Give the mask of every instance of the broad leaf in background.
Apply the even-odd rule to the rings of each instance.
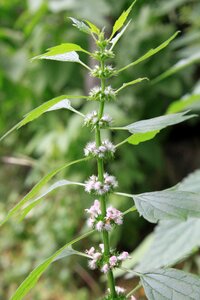
[[[162,191],[152,192],[142,193],[144,194],[133,195],[133,199],[136,207],[140,215],[150,222],[155,223],[160,220],[177,219],[181,220],[185,220],[190,217],[200,217],[200,194],[185,191],[167,190]]]
[[[171,266],[187,258],[188,256],[197,251],[200,246],[200,219],[194,218],[196,219],[191,218],[184,222],[172,220],[168,221],[163,221],[158,225],[156,227],[154,233],[154,237],[150,246],[150,247],[143,257],[140,263],[136,269],[144,271],[148,271],[152,269],[169,266]]]
[[[27,294],[35,285],[41,276],[52,262],[53,262],[60,256],[58,255],[62,255],[63,251],[68,248],[70,249],[70,252],[68,256],[74,254],[69,247],[73,244],[79,241],[92,234],[94,232],[92,231],[82,235],[68,243],[51,256],[42,263],[32,271],[29,275],[23,282],[19,287],[14,294],[10,299],[11,300],[20,300],[24,298]]]
[[[144,288],[146,295],[149,300],[195,300],[199,299],[200,291],[200,277],[178,270],[170,268],[171,269],[158,269],[141,275],[141,283]]]
[[[152,81],[153,84],[158,82],[166,78],[183,69],[195,63],[200,61],[200,53],[195,53],[188,58],[182,59],[172,67],[168,70],[166,71],[162,74],[157,77],[153,80]]]
[[[0,138],[0,141],[4,139],[4,138],[15,130],[18,129],[32,121],[36,119],[46,112],[52,110],[56,110],[62,108],[68,109],[74,112],[79,114],[79,115],[83,116],[81,113],[76,110],[71,106],[71,102],[67,99],[66,100],[67,97],[72,98],[85,98],[85,96],[77,96],[64,95],[57,97],[50,100],[44,103],[38,107],[26,114],[23,120],[18,123],[13,127],[6,133]]]
[[[122,68],[117,72],[120,72],[126,70],[126,69],[135,65],[145,60],[154,55],[166,47],[167,47],[170,42],[178,35],[179,31],[176,32],[176,33],[167,40],[157,47],[148,51],[148,52],[135,61]]]
[[[200,193],[200,169],[197,169],[197,170],[190,174],[186,177],[176,186],[177,188],[177,190],[184,191],[189,191],[197,193]]]
[[[20,209],[30,200],[35,196],[36,196],[38,192],[42,189],[45,184],[49,182],[51,178],[52,178],[58,173],[64,169],[70,166],[87,160],[87,158],[83,158],[78,160],[65,164],[62,166],[55,169],[42,178],[31,190],[18,204],[11,209],[5,218],[1,221],[0,222],[0,226],[2,225],[7,221],[14,215],[19,212]]]
[[[171,114],[179,112],[189,108],[191,105],[197,102],[200,102],[200,94],[195,95],[195,94],[193,95],[187,95],[182,98],[179,100],[172,102],[168,108],[166,113]]]
[[[109,39],[112,39],[116,32],[122,28],[127,18],[131,11],[133,6],[136,2],[136,0],[135,0],[126,11],[123,12],[120,16],[115,22],[112,30],[112,33]]]

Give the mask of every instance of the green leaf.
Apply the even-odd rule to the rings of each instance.
[[[73,23],[73,26],[77,28],[81,31],[85,33],[90,34],[91,32],[90,27],[87,26],[84,22],[74,18],[70,17],[69,20],[70,18]]]
[[[52,185],[47,189],[40,195],[36,198],[29,204],[24,208],[23,207],[21,212],[20,210],[20,216],[21,214],[20,221],[24,219],[26,216],[31,210],[33,208],[41,202],[40,200],[48,194],[52,192],[54,190],[60,187],[68,185],[83,185],[83,184],[76,182],[74,182],[66,180],[60,180],[58,181]]]
[[[69,52],[60,54],[50,55],[43,54],[35,57],[32,59],[45,59],[50,60],[63,61],[74,62],[81,63],[81,59],[80,61],[79,56],[75,51],[73,51]]]
[[[120,39],[128,27],[130,23],[130,20],[117,35],[116,33],[116,36],[110,40],[110,42],[112,45],[110,49],[111,51],[117,43],[119,39]]]
[[[138,270],[146,271],[157,268],[171,266],[181,261],[186,259],[188,256],[197,251],[200,246],[200,219],[195,218],[190,218],[186,221],[182,222],[175,220],[163,221],[158,225],[156,227],[154,233],[154,237],[150,247],[137,267]]]
[[[141,143],[142,142],[143,142],[153,139],[159,132],[159,130],[155,131],[154,131],[143,133],[136,133],[132,135],[127,139],[128,143],[135,145],[137,145]]]
[[[166,71],[162,74],[155,78],[152,82],[154,84],[168,77],[185,68],[195,63],[200,61],[200,53],[194,53],[196,54],[192,55],[188,58],[182,59],[172,67],[168,70]]]
[[[184,110],[187,109],[193,104],[199,101],[200,101],[200,94],[195,94],[187,96],[179,100],[172,102],[168,108],[166,113],[176,113]]]
[[[52,262],[56,260],[56,259],[65,249],[69,248],[69,255],[71,255],[71,251],[69,247],[75,243],[79,241],[92,234],[94,232],[92,231],[89,232],[84,234],[73,240],[65,245],[51,256],[42,263],[32,271],[29,275],[23,282],[19,287],[14,294],[10,299],[11,300],[20,300],[24,298],[33,287],[34,287],[41,276]]]
[[[177,124],[189,119],[195,116],[196,115],[184,115],[188,112],[186,111],[184,112],[183,112],[175,114],[170,114],[153,118],[139,121],[123,127],[124,130],[128,130],[131,133],[145,133],[154,131],[158,131],[169,126]]]
[[[117,93],[128,86],[137,84],[138,83],[139,83],[144,80],[148,80],[148,78],[146,77],[142,78],[138,78],[135,80],[125,83],[123,83],[123,85],[115,92]]]
[[[171,41],[178,35],[179,31],[178,31],[167,40],[157,47],[150,50],[145,54],[135,61],[124,67],[117,72],[120,72],[139,63],[145,60],[154,55],[163,49],[167,46],[168,46]]]
[[[116,21],[114,24],[112,31],[112,33],[110,37],[111,40],[112,38],[116,32],[120,29],[121,29],[125,22],[132,9],[132,8],[136,2],[136,0],[135,0],[126,11],[124,11]]]
[[[84,49],[80,46],[76,44],[70,43],[65,43],[49,48],[46,53],[42,54],[32,58],[32,60],[38,59],[42,59],[55,56],[64,55],[70,52],[77,51],[86,52],[84,53],[90,54],[89,52]]]
[[[190,174],[185,178],[176,186],[177,190],[182,191],[187,191],[191,192],[200,193],[200,169],[197,169],[197,170]]]
[[[133,199],[136,207],[138,211],[144,218],[150,222],[155,223],[161,220],[174,219],[185,220],[190,217],[200,217],[200,194],[185,191],[167,190],[162,191],[151,192],[135,195],[133,195]]]
[[[71,106],[71,102],[67,99],[66,100],[67,97],[72,98],[82,98],[86,96],[77,96],[63,95],[58,97],[57,97],[50,100],[44,103],[38,107],[31,111],[27,114],[25,115],[24,119],[17,124],[13,127],[6,133],[0,138],[0,141],[4,139],[4,138],[15,130],[20,128],[25,125],[41,116],[43,114],[48,111],[57,109],[61,108],[65,108],[77,113],[83,116],[82,114],[77,111]]]
[[[90,29],[91,32],[96,34],[98,36],[100,34],[100,30],[96,25],[91,22],[87,20],[83,20],[89,25]]]
[[[70,166],[87,160],[87,158],[83,158],[78,160],[77,160],[63,165],[53,170],[41,179],[31,190],[17,205],[12,208],[4,219],[0,222],[0,226],[1,226],[6,222],[14,215],[19,212],[20,209],[30,200],[37,195],[38,192],[42,189],[44,185],[50,181],[55,175],[64,169]]]
[[[199,299],[200,291],[200,277],[195,275],[178,270],[170,268],[168,269],[158,269],[151,272],[145,273],[141,275],[141,282],[144,288],[146,295],[149,300],[195,300]]]

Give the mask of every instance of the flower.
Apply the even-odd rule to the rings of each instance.
[[[123,252],[118,256],[118,260],[123,261],[127,259],[128,258],[130,258],[129,253],[125,251]]]
[[[104,114],[99,120],[97,111],[93,111],[85,115],[84,120],[84,124],[82,125],[89,127],[89,126],[93,129],[97,127],[97,125],[101,128],[106,128],[110,126],[112,122],[112,118],[109,115],[105,114]],[[91,95],[90,97],[92,97]]]
[[[111,206],[107,208],[106,215],[106,220],[107,222],[111,222],[111,220],[114,224],[118,225],[121,225],[123,222],[123,215],[120,211],[115,208],[114,208]]]
[[[132,295],[130,300],[137,300],[136,297],[135,297]]]
[[[102,66],[97,65],[96,64],[91,72],[91,76],[101,78],[108,78],[112,76],[116,75],[116,71],[114,69],[111,65],[105,65],[103,70],[101,67]]]
[[[119,295],[124,295],[126,291],[124,288],[117,286],[115,286],[115,290],[118,296]],[[108,288],[108,292],[110,293],[110,288]]]
[[[115,146],[108,140],[104,140],[100,146],[98,147],[97,147],[95,142],[89,142],[84,149],[84,153],[86,157],[89,156],[93,157],[94,158],[108,159],[113,158],[115,150]]]
[[[118,183],[115,177],[108,174],[109,173],[104,173],[104,182],[99,181],[97,176],[93,175],[88,178],[90,179],[85,182],[85,191],[89,193],[93,193],[97,195],[103,195],[107,193],[112,192],[114,188],[118,187]]]
[[[109,262],[110,266],[112,267],[116,266],[118,260],[117,256],[114,255],[110,257]]]
[[[109,266],[110,265],[106,264],[102,266],[104,267],[101,268],[101,270],[104,274],[108,272],[109,270]]]

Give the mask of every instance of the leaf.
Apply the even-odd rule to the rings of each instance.
[[[146,77],[142,78],[138,78],[135,80],[125,83],[123,83],[123,85],[115,92],[117,93],[128,86],[137,84],[138,83],[139,83],[144,80],[148,80],[148,78]]]
[[[168,77],[185,68],[199,61],[200,61],[200,53],[195,53],[188,58],[182,59],[168,70],[163,73],[157,77],[153,80],[152,81],[153,85],[154,84]]]
[[[85,96],[77,96],[63,95],[58,97],[57,97],[50,100],[44,103],[38,107],[26,114],[23,120],[18,123],[13,127],[6,133],[0,138],[0,141],[4,139],[4,138],[15,130],[18,129],[32,121],[36,119],[46,112],[52,110],[57,109],[59,109],[55,107],[70,109],[71,111],[81,114],[75,110],[71,105],[70,101],[67,98],[66,100],[67,97],[72,98],[81,98]]]
[[[187,191],[191,192],[200,193],[200,169],[197,169],[197,170],[190,174],[185,178],[176,186],[178,191]]]
[[[55,56],[64,55],[71,52],[78,51],[84,52],[88,54],[90,54],[89,52],[84,49],[80,46],[76,44],[70,43],[65,43],[49,48],[46,53],[42,54],[32,58],[32,60],[38,59],[42,59]]]
[[[125,22],[132,9],[132,8],[136,2],[136,0],[135,0],[126,11],[124,11],[116,21],[114,24],[112,31],[112,33],[110,37],[111,40],[112,38],[116,32],[120,29],[121,29]]]
[[[70,17],[71,21],[72,19],[73,25],[73,26],[77,28],[81,31],[85,33],[90,34],[91,30],[90,31],[90,27],[89,27],[82,21],[80,21],[77,19]]]
[[[128,27],[131,21],[129,21],[118,34],[115,34],[117,35],[113,38],[112,39],[110,42],[112,45],[110,49],[111,50],[112,50],[118,41],[124,33]]]
[[[174,219],[185,220],[190,217],[200,217],[200,194],[185,191],[167,190],[162,191],[152,192],[142,193],[144,194],[133,195],[134,202],[136,207],[138,211],[144,218],[150,222],[155,223],[160,220]]]
[[[144,288],[146,295],[149,300],[195,300],[199,299],[200,291],[200,277],[195,275],[178,270],[170,268],[168,269],[158,269],[151,272],[145,273],[141,275],[141,282]]]
[[[142,142],[143,142],[153,139],[159,132],[159,130],[155,131],[154,131],[143,133],[136,133],[132,135],[127,139],[128,143],[135,145],[137,145],[141,143]]]
[[[31,190],[17,205],[12,208],[4,219],[0,222],[0,226],[1,226],[6,222],[15,214],[31,199],[35,196],[37,195],[37,194],[42,188],[45,184],[49,182],[51,178],[52,178],[58,173],[64,169],[70,166],[87,160],[87,158],[84,158],[77,160],[63,165],[53,170],[41,179]]]
[[[200,101],[200,94],[194,94],[192,95],[186,96],[183,98],[179,100],[172,102],[169,106],[166,113],[168,113],[170,114],[179,112],[189,108],[191,105],[199,101]]]
[[[56,260],[57,256],[58,258],[64,250],[68,248],[75,243],[79,241],[92,234],[94,232],[92,231],[89,232],[84,234],[73,240],[65,245],[51,256],[42,263],[32,271],[29,275],[18,288],[14,294],[10,299],[11,300],[20,300],[24,298],[28,293],[35,285],[41,276],[52,262]]]
[[[50,60],[63,61],[74,62],[81,63],[81,59],[80,61],[79,56],[75,51],[73,51],[69,52],[60,54],[50,55],[43,54],[35,57],[32,59],[46,59]]]
[[[60,187],[68,185],[83,185],[81,184],[76,182],[72,182],[67,180],[60,180],[58,181],[52,185],[47,189],[40,195],[32,201],[29,205],[24,208],[20,212],[21,218],[20,216],[20,221],[24,219],[26,216],[31,210],[33,208],[41,202],[40,200],[48,194],[54,190]]]
[[[73,255],[78,254],[79,252],[73,249],[71,245],[66,248],[57,256],[56,257],[53,261],[54,262],[67,257]]]
[[[176,221],[178,220],[163,221],[158,225],[156,227],[154,233],[154,237],[150,247],[137,267],[136,270],[144,271],[148,271],[152,269],[163,267],[171,266],[185,259],[190,255],[196,251],[200,246],[200,219],[191,218],[184,222]]]
[[[169,126],[177,124],[189,119],[195,116],[196,115],[184,115],[188,112],[186,111],[184,112],[183,112],[175,114],[170,114],[153,118],[144,120],[138,121],[122,128],[125,130],[127,130],[131,133],[145,133],[154,131],[158,131]]]
[[[100,30],[96,25],[91,22],[87,20],[84,21],[89,25],[90,29],[91,32],[96,34],[98,36],[100,34]]]
[[[177,31],[177,32],[164,42],[160,45],[157,47],[150,50],[145,54],[135,61],[124,67],[117,72],[120,72],[124,70],[141,62],[145,60],[154,55],[163,49],[167,46],[168,46],[171,41],[178,35],[179,31]]]

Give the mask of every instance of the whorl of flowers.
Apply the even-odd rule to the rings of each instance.
[[[112,118],[109,115],[105,114],[104,114],[99,120],[97,111],[93,111],[84,116],[84,126],[91,127],[93,129],[97,127],[95,126],[99,126],[99,128],[106,128],[110,126],[112,122]]]
[[[100,204],[99,200],[95,200],[93,204],[89,209],[85,209],[85,210],[90,216],[87,221],[87,225],[98,231],[107,230],[105,231],[110,231],[114,225],[119,225],[123,224],[123,215],[120,211],[115,208],[111,206],[107,208],[106,212],[106,216],[104,219],[102,216],[101,207],[100,209]]]
[[[99,246],[100,250],[96,251],[94,247],[92,247],[88,250],[86,250],[86,254],[91,257],[88,264],[90,269],[94,270],[95,269],[100,268],[101,272],[106,274],[109,270],[120,266],[122,262],[129,258],[129,253],[125,251],[119,254],[114,254],[114,253],[109,257],[105,256],[104,253],[104,248],[103,244],[100,244]]]
[[[110,65],[105,65],[104,69],[102,69],[100,65],[95,65],[91,72],[91,76],[99,78],[108,78],[113,76],[116,75],[116,72],[114,68]]]
[[[97,176],[93,175],[88,178],[90,179],[85,182],[85,191],[89,193],[92,193],[96,195],[103,195],[112,192],[114,188],[118,187],[118,183],[115,177],[108,174],[109,173],[104,173],[104,182],[99,181]]]
[[[111,86],[107,86],[104,91],[105,92],[102,92],[101,87],[97,86],[93,88],[92,88],[90,92],[89,93],[89,100],[100,101],[106,101],[108,102],[116,100],[116,95],[115,91]]]
[[[109,140],[103,140],[101,146],[97,147],[95,142],[89,142],[84,149],[84,153],[86,157],[90,156],[91,157],[96,158],[107,159],[108,160],[113,158],[114,157],[115,147]]]

